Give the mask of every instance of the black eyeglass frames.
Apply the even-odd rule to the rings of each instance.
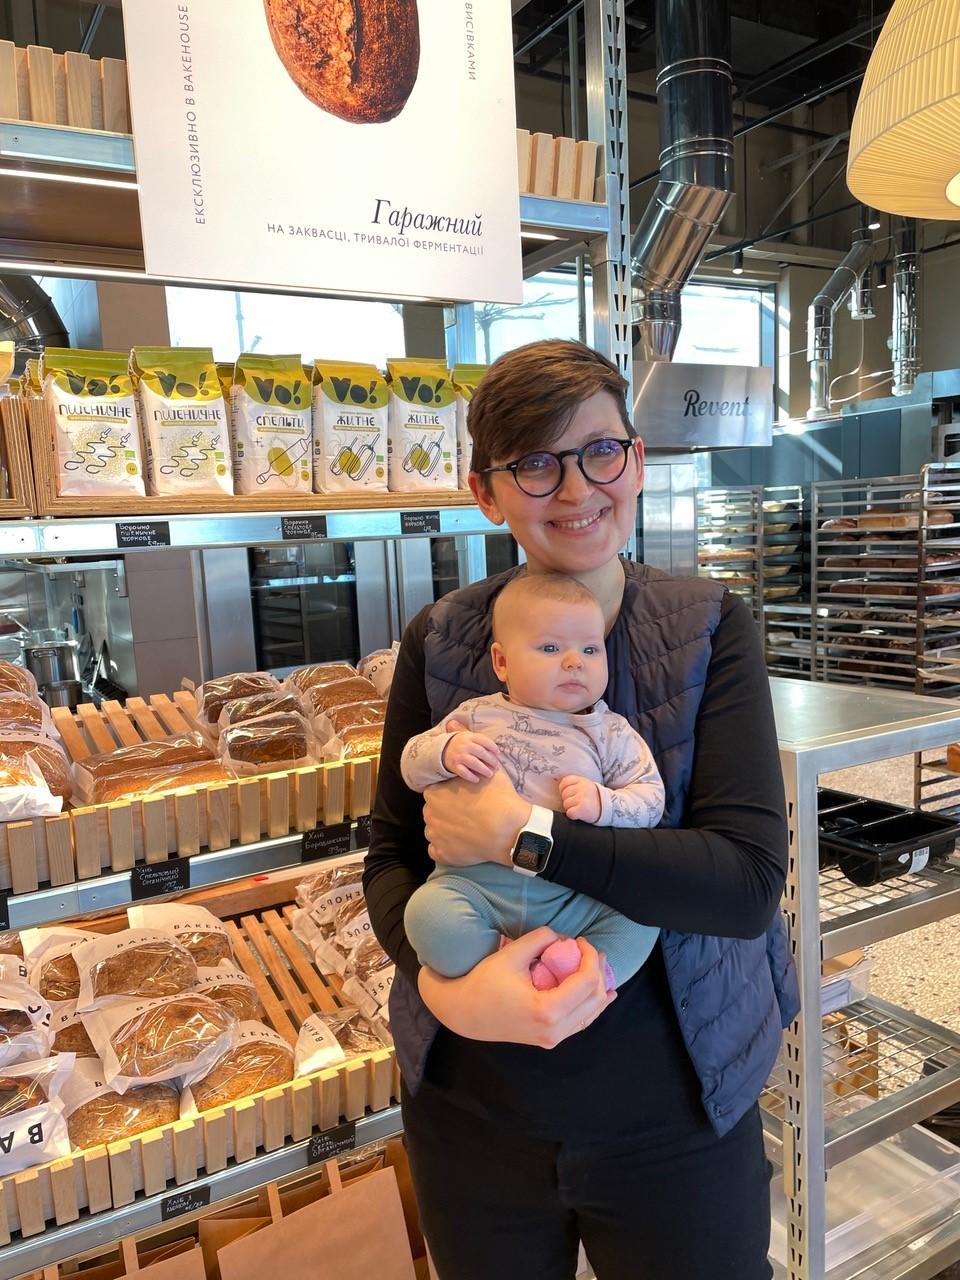
[[[511,472],[520,490],[529,496],[547,497],[559,489],[563,481],[563,460],[568,457],[574,457],[583,476],[591,483],[601,485],[609,484],[619,479],[625,469],[629,452],[635,443],[635,439],[601,438],[591,441],[579,448],[564,450],[558,453],[543,451],[531,453],[511,463],[483,469],[482,473]]]

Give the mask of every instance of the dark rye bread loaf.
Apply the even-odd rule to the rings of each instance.
[[[312,103],[344,120],[356,123],[380,123],[394,118],[405,106],[417,79],[420,54],[419,25],[416,0],[264,0],[267,22],[275,50],[292,80]]]

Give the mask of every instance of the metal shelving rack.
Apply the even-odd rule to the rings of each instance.
[[[21,123],[0,122],[0,158],[17,195],[8,201],[0,233],[0,253],[5,271],[162,284],[168,281],[146,274],[138,241],[137,187],[131,138]],[[629,270],[630,239],[625,52],[623,48],[624,0],[586,0],[584,7],[587,133],[600,146],[606,201],[585,203],[527,195],[520,196],[521,238],[526,234],[525,276],[584,254],[591,261],[595,346],[613,360],[629,382],[632,371]],[[160,1222],[162,1197],[141,1197],[125,1208],[81,1217],[75,1224],[14,1241],[0,1251],[0,1280],[10,1280]],[[328,541],[398,541],[409,550],[423,537],[453,537],[465,558],[493,529],[467,498],[446,497],[435,505],[438,528],[418,534],[404,532],[401,507],[388,496],[383,508],[326,513]],[[118,552],[118,518],[8,521],[0,524],[0,558],[10,561]],[[279,512],[233,515],[167,516],[171,547],[197,549],[286,545]],[[126,904],[130,898],[129,876],[123,873],[7,900],[12,926],[21,927]],[[300,861],[300,839],[287,837],[191,858],[192,882],[209,884],[292,865]],[[288,1143],[285,1147],[201,1180],[212,1204],[306,1167],[310,1143]],[[473,306],[460,303],[445,312],[447,354],[449,361],[471,361],[477,358]],[[357,1146],[400,1132],[399,1108],[392,1107],[357,1121]],[[84,177],[70,206],[66,208],[55,176]],[[486,560],[479,554],[470,565],[482,577]],[[60,228],[79,231],[74,237],[50,234],[59,221]],[[216,287],[249,289],[245,283],[217,282]],[[47,241],[34,238],[37,226],[44,227]]]
[[[809,532],[808,494],[803,485],[765,486],[763,490],[763,573],[766,668],[772,674],[794,677],[808,677],[810,664],[810,623],[808,550]]]
[[[831,481],[812,485],[811,597],[814,619],[811,653],[814,680],[906,689],[928,695],[951,696],[960,668],[960,465],[940,463],[925,465],[920,474],[853,481]]]
[[[956,914],[960,908],[960,862],[956,858],[921,873],[865,889],[843,882],[837,869],[818,870],[817,775],[831,770],[934,749],[960,736],[960,705],[897,691],[872,691],[776,678],[771,681],[789,816],[789,855],[785,902],[805,1013],[785,1032],[782,1066],[764,1094],[765,1124],[782,1138],[789,1264],[777,1274],[793,1280],[829,1280],[826,1263],[828,1168],[960,1100],[960,1037],[872,996],[844,1010],[842,1039],[835,1022],[815,1016],[820,1007],[821,959]],[[960,1256],[960,1205],[948,1222],[900,1247],[885,1249],[883,1259],[856,1274],[876,1280],[928,1280]],[[868,1068],[850,1069],[842,1040],[863,1044]],[[842,1105],[833,1086],[839,1078]]]
[[[721,581],[727,589],[741,597],[747,603],[762,634],[763,630],[763,539],[762,488],[758,485],[698,490],[696,496],[696,518],[699,576]]]

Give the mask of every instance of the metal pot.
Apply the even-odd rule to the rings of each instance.
[[[72,711],[76,710],[77,706],[82,699],[83,689],[82,684],[79,680],[67,679],[46,684],[40,686],[40,694],[44,701],[51,707],[67,707]]]
[[[24,644],[23,650],[25,663],[36,679],[40,687],[65,681],[74,681],[78,679],[77,645],[75,641],[67,640],[60,640],[54,643]]]

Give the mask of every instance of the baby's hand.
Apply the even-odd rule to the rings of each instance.
[[[600,794],[596,783],[589,779],[574,775],[569,775],[560,779],[559,792],[565,815],[569,818],[595,824],[599,819],[601,812]]]
[[[493,776],[499,766],[499,749],[491,739],[482,734],[464,731],[454,733],[446,745],[441,756],[441,763],[451,773],[469,782],[477,782]]]

